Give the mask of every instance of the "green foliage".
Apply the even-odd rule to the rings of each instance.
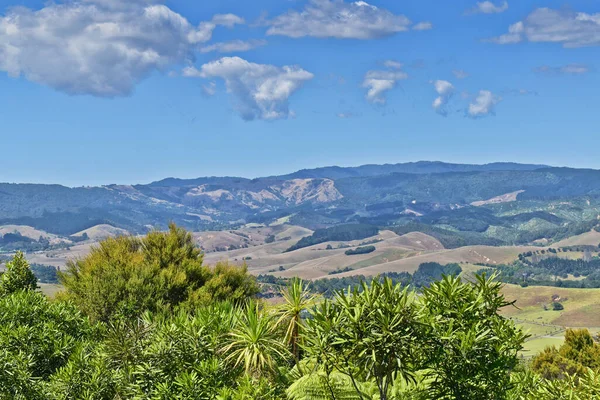
[[[80,399],[101,400],[118,398],[123,384],[123,380],[119,370],[115,370],[108,355],[103,350],[103,346],[92,342],[80,344],[71,356],[68,363],[60,369],[52,376],[47,390],[49,399],[59,400]]]
[[[423,264],[410,280],[423,283],[421,294],[407,286],[406,275],[365,279],[347,290],[336,292],[333,299],[321,299],[314,294],[314,282],[306,283],[296,278],[287,281],[272,277],[269,284],[287,286],[280,290],[283,302],[275,307],[249,300],[257,286],[246,270],[221,263],[213,268],[203,267],[201,257],[188,235],[173,226],[167,234],[152,233],[143,239],[113,239],[105,242],[66,277],[77,282],[65,295],[76,302],[52,302],[33,290],[18,290],[0,296],[0,398],[24,400],[114,399],[191,400],[301,400],[326,399],[368,400],[499,399],[514,400],[587,399],[600,397],[600,347],[587,331],[567,331],[564,345],[559,349],[548,349],[533,361],[531,371],[519,365],[517,355],[526,337],[512,322],[499,315],[502,308],[510,305],[500,293],[501,284],[484,276],[476,276],[474,283],[459,280],[460,265]],[[97,321],[93,326],[84,314],[99,307],[102,301],[92,302],[94,296],[106,299],[111,313],[90,315]],[[110,297],[109,283],[118,295]],[[105,286],[95,281],[107,278]],[[153,303],[149,293],[157,294]]]
[[[433,262],[420,264],[417,270],[412,277],[412,284],[417,287],[427,287],[433,282],[441,280],[444,275],[458,277],[462,271],[462,269],[459,264],[454,263],[445,265]]]
[[[237,311],[229,305],[216,305],[199,309],[193,314],[180,312],[173,316],[145,314],[135,321],[119,320],[108,325],[104,337],[92,347],[84,347],[72,357],[70,362],[53,377],[50,386],[60,399],[83,398],[102,399],[125,398],[156,399],[214,399],[224,387],[233,387],[239,371],[225,364],[217,352],[224,342],[223,337],[230,331]]]
[[[535,357],[532,361],[532,370],[538,373],[543,377],[547,379],[562,379],[568,376],[580,376],[585,374],[588,368],[598,371],[600,368],[600,346],[595,342],[587,329],[574,330],[568,329],[565,335],[565,341],[558,350],[554,347],[549,347]]]
[[[229,334],[226,345],[220,351],[226,355],[225,361],[236,367],[243,367],[246,375],[255,378],[260,378],[264,376],[274,376],[277,371],[277,362],[288,359],[288,351],[286,347],[277,335],[275,322],[273,315],[261,310],[258,304],[249,303],[238,318],[232,330]]]
[[[320,370],[316,370],[304,375],[296,373],[297,376],[294,382],[286,391],[290,400],[361,400],[361,393],[367,390],[364,383],[357,383],[360,393],[354,388],[351,378],[349,376],[339,372],[334,372],[327,374]]]
[[[300,342],[304,327],[302,313],[313,306],[316,301],[316,296],[309,291],[309,286],[298,278],[293,278],[288,284],[286,289],[281,291],[284,301],[277,309],[278,319],[275,325],[282,326],[285,330],[285,335],[284,339],[298,363],[300,354]]]
[[[363,282],[361,291],[356,288],[337,294],[333,302],[325,301],[314,310],[307,324],[305,349],[308,355],[322,365],[328,375],[334,370],[338,370],[349,377],[356,391],[361,394],[356,381],[373,380],[377,385],[381,399],[387,399],[389,390],[397,377],[411,377],[421,360],[419,341],[421,325],[417,320],[417,307],[414,294],[398,285],[393,285],[391,279],[385,279],[382,283],[374,279],[369,287]]]
[[[253,379],[247,376],[243,376],[238,380],[236,389],[225,388],[217,398],[217,400],[281,400],[285,398],[283,388],[281,385],[275,384],[264,378],[258,379]]]
[[[173,309],[180,305],[187,307],[222,300],[240,301],[258,292],[254,280],[247,275],[245,268],[237,268],[221,263],[213,269],[203,266],[200,250],[195,246],[191,234],[171,224],[168,232],[153,231],[143,238],[123,237],[107,239],[92,249],[89,255],[82,259],[68,262],[66,273],[59,274],[61,282],[66,288],[63,298],[73,301],[82,311],[93,319],[106,322],[116,315],[135,316],[146,310],[153,311]]]
[[[445,277],[442,281],[432,283],[430,287],[423,290],[422,303],[422,319],[427,327],[430,340],[427,352],[430,371],[433,381],[429,387],[433,397],[437,399],[499,399],[506,392],[510,384],[510,372],[518,363],[517,353],[521,350],[526,337],[512,322],[502,317],[498,313],[502,308],[510,305],[500,292],[501,284],[485,276],[477,276],[473,284],[464,283],[455,277]]]
[[[373,252],[377,249],[376,248],[375,246],[366,246],[362,247],[358,247],[355,249],[351,249],[346,251],[345,254],[349,256],[352,255],[368,254]]]
[[[215,302],[221,302],[228,301],[236,304],[240,304],[259,293],[259,288],[254,277],[248,274],[246,265],[239,267],[223,262],[218,262],[214,268],[208,268],[208,275],[209,277],[203,286],[197,292],[190,295],[191,305],[198,304],[209,304]]]
[[[31,270],[30,266],[22,252],[17,252],[13,259],[9,262],[6,263],[6,271],[0,275],[0,295],[8,295],[22,290],[29,291],[33,291],[37,289],[37,279]]]
[[[62,367],[68,363],[71,355],[77,351],[81,343],[92,338],[94,331],[85,318],[71,305],[63,303],[50,303],[44,295],[30,291],[19,291],[0,297],[0,366],[0,398],[44,399],[42,382],[46,380]]]
[[[600,375],[589,368],[579,376],[567,375],[562,379],[555,380],[545,379],[529,371],[517,373],[513,374],[511,378],[513,388],[509,391],[507,399],[512,400],[587,400],[600,398]]]
[[[559,302],[553,302],[552,305],[552,309],[555,311],[560,311],[564,309],[564,306]]]
[[[394,284],[400,283],[403,287],[411,285],[415,288],[420,288],[428,286],[431,282],[439,280],[445,275],[452,276],[459,276],[462,271],[460,265],[455,263],[444,265],[432,262],[421,264],[418,269],[412,276],[406,272],[395,273],[393,272],[383,274],[377,277],[367,277],[360,275],[354,275],[341,278],[331,278],[312,281],[307,285],[310,291],[314,293],[320,294],[327,298],[332,298],[337,291],[344,290],[350,287],[359,286],[365,281],[369,286],[371,281],[375,279],[380,281],[385,278],[390,278]],[[269,275],[260,275],[257,279],[262,285],[263,291],[263,295],[271,295],[273,288],[288,285],[290,280]],[[353,270],[347,267],[327,273],[330,275],[336,275]]]
[[[542,254],[547,252],[544,249],[536,252],[527,252],[519,255],[519,260],[509,265],[488,265],[479,271],[479,273],[488,272],[494,270],[498,272],[499,279],[506,283],[545,286],[553,286],[577,288],[596,288],[600,287],[600,259],[595,258],[587,261],[583,259],[571,259],[555,256],[556,249],[548,249],[548,253],[554,253],[540,260],[534,260]],[[567,280],[568,275],[572,275],[576,277],[585,277],[585,279],[579,280]]]
[[[276,238],[275,239],[275,235],[270,235],[265,238],[265,243],[269,244],[275,242]]]

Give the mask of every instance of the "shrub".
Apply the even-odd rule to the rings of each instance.
[[[43,399],[41,381],[46,380],[59,369],[67,364],[70,357],[77,349],[80,343],[91,338],[94,332],[88,322],[74,306],[62,303],[51,303],[43,294],[30,291],[17,291],[17,292],[0,297],[0,366],[0,399]]]
[[[89,255],[80,260],[67,263],[67,272],[58,274],[67,291],[61,297],[71,300],[86,314],[94,320],[108,321],[115,315],[135,316],[146,310],[153,311],[172,309],[180,305],[207,302],[231,295],[233,301],[256,293],[256,285],[253,278],[247,276],[245,267],[237,268],[221,263],[213,269],[204,266],[200,250],[195,246],[191,234],[171,223],[168,233],[155,231],[140,239],[132,237],[122,237],[107,239],[92,249]]]
[[[6,264],[6,272],[0,275],[0,295],[2,294],[7,295],[21,290],[32,291],[37,289],[37,279],[31,270],[30,266],[22,252],[17,252],[13,259]]]
[[[275,237],[274,235],[270,235],[265,238],[265,243],[269,244],[275,242]]]
[[[344,253],[349,256],[354,255],[366,254],[374,252],[377,249],[373,246],[366,246],[364,247],[358,247],[355,249],[348,250]]]

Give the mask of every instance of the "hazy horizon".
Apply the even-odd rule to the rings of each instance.
[[[504,163],[538,165],[542,165],[550,167],[563,168],[586,169],[594,169],[596,170],[600,168],[575,167],[568,165],[552,165],[547,163],[525,162],[496,160],[487,162],[476,162],[472,163],[466,162],[457,162],[442,160],[416,160],[412,161],[385,162],[377,163],[369,163],[342,165],[337,165],[333,164],[302,167],[294,170],[277,172],[254,176],[245,176],[242,174],[212,174],[200,175],[178,176],[164,176],[154,179],[146,181],[124,182],[113,182],[94,184],[89,184],[85,183],[79,184],[66,184],[54,181],[46,182],[21,182],[4,180],[0,180],[0,183],[17,184],[29,184],[58,185],[72,188],[83,187],[109,186],[112,185],[145,185],[167,179],[176,179],[187,180],[199,178],[213,177],[217,177],[221,178],[226,177],[250,179],[266,178],[272,176],[282,176],[294,173],[303,170],[310,170],[314,169],[335,167],[344,168],[355,168],[370,165],[389,165],[419,163],[439,163],[465,165],[482,165]]]

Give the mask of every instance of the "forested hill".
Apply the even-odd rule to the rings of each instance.
[[[480,165],[449,164],[438,162],[420,162],[394,165],[367,165],[353,168],[329,167],[298,171],[290,175],[251,179],[232,177],[210,177],[194,179],[171,178],[149,184],[70,188],[56,185],[0,184],[0,224],[26,225],[52,233],[70,235],[95,225],[106,224],[136,232],[143,232],[152,227],[164,227],[171,220],[191,230],[225,229],[250,223],[267,224],[282,220],[314,229],[325,228],[341,224],[361,223],[400,230],[407,226],[419,227],[421,231],[436,231],[440,237],[447,234],[462,236],[463,242],[496,244],[522,242],[545,238],[555,238],[594,227],[600,211],[600,171],[508,163]]]
[[[396,173],[421,174],[433,174],[449,172],[472,172],[495,171],[525,171],[534,170],[548,167],[544,165],[508,163],[499,162],[481,165],[467,164],[456,164],[440,162],[422,161],[419,162],[377,165],[373,164],[356,167],[339,167],[335,166],[310,169],[304,169],[287,175],[279,176],[278,178],[288,179],[323,178],[335,179],[355,177],[366,177]]]

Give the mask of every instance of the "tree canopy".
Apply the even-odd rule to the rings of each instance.
[[[258,290],[254,279],[247,275],[245,267],[236,267],[221,263],[214,268],[203,265],[203,255],[195,245],[191,234],[171,223],[168,232],[153,231],[141,238],[126,236],[107,239],[91,249],[90,254],[80,260],[69,261],[66,271],[58,275],[66,290],[61,297],[74,302],[84,313],[94,320],[107,321],[117,314],[128,316],[135,316],[144,311],[156,311],[175,308],[179,306],[192,306],[213,301],[225,300],[240,301],[255,294]]]
[[[30,266],[22,252],[17,252],[13,259],[6,263],[6,271],[0,275],[0,294],[10,294],[22,290],[28,290],[32,291],[37,289],[37,279],[31,270]]]

